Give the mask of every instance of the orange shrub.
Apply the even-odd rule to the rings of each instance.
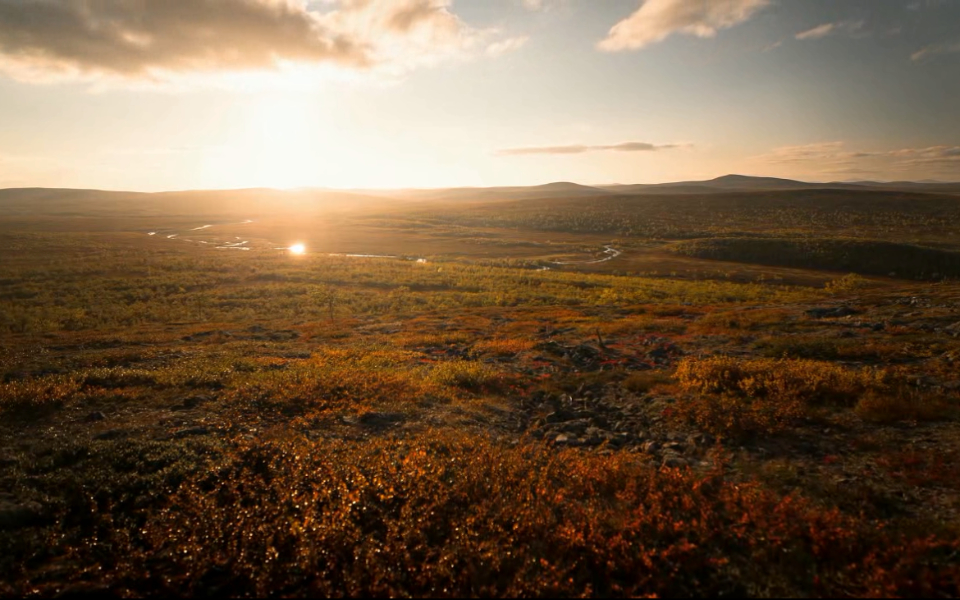
[[[957,404],[940,395],[930,393],[925,394],[915,389],[897,387],[897,388],[878,390],[868,390],[860,399],[855,407],[856,414],[866,421],[886,423],[909,420],[914,421],[934,421],[945,418],[958,411]]]
[[[676,375],[681,387],[688,395],[678,403],[677,411],[680,416],[717,435],[735,437],[753,434],[772,434],[809,415],[815,407],[853,405],[866,390],[884,385],[885,374],[879,371],[846,369],[830,363],[809,360],[771,359],[754,359],[746,360],[722,356],[715,356],[704,359],[689,358],[680,363]]]
[[[23,379],[0,384],[0,412],[16,413],[41,411],[59,408],[68,401],[76,396],[80,391],[81,387],[76,378],[65,376],[49,376],[48,377]]]
[[[532,340],[516,338],[505,339],[501,338],[487,340],[480,340],[474,346],[474,350],[481,353],[492,354],[496,356],[511,356],[532,349],[535,344]]]
[[[655,471],[627,455],[597,456],[533,446],[503,447],[486,439],[456,434],[429,433],[417,438],[371,440],[361,444],[329,440],[310,442],[300,439],[240,445],[231,461],[202,480],[186,483],[161,514],[143,527],[147,551],[132,555],[120,569],[127,593],[254,595],[444,596],[851,595],[957,595],[960,570],[950,556],[960,548],[955,540],[903,540],[860,521],[792,497],[783,498],[749,484],[728,482],[718,472],[706,477],[674,470]]]

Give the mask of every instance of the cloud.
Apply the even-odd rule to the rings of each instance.
[[[937,145],[925,148],[911,149],[903,149],[890,152],[889,155],[911,165],[954,165],[960,168],[960,146]]]
[[[652,152],[681,147],[681,144],[672,144],[658,145],[642,142],[626,142],[612,145],[586,145],[576,144],[556,146],[528,147],[522,147],[499,150],[494,154],[501,156],[536,155],[551,154],[555,155],[578,154],[600,151],[635,152]]]
[[[902,173],[912,177],[937,174],[960,177],[960,145],[940,145],[917,148],[906,148],[878,151],[849,151],[843,142],[835,141],[776,148],[767,153],[753,158],[763,163],[796,169],[804,169],[808,172],[835,173],[874,173],[884,175],[892,173]]]
[[[819,39],[828,35],[836,28],[836,23],[826,23],[828,24],[823,24],[812,29],[794,35],[796,40]]]
[[[950,43],[938,44],[927,46],[911,55],[911,60],[915,61],[919,61],[923,59],[937,55],[955,53],[960,53],[960,42]]]
[[[541,11],[554,9],[561,5],[569,0],[521,0],[521,4],[528,10],[533,11]]]
[[[510,38],[490,44],[485,51],[488,56],[496,57],[509,52],[515,51],[524,46],[529,39],[528,35],[518,37]]]
[[[638,49],[661,41],[673,33],[679,32],[703,38],[715,36],[718,30],[732,27],[749,19],[758,11],[770,4],[770,0],[646,0],[637,11],[615,25],[610,31],[607,38],[598,44],[599,49],[610,52]]]
[[[842,33],[847,33],[854,34],[861,31],[865,21],[841,21],[839,22],[825,23],[811,29],[798,33],[794,37],[798,40],[811,40],[823,38],[833,34]]]
[[[0,68],[14,75],[28,75],[38,79],[62,77],[108,77],[126,79],[155,79],[174,74],[274,70],[285,64],[329,65],[354,71],[400,71],[479,53],[490,44],[496,32],[472,28],[450,11],[451,0],[324,0],[319,9],[303,0],[0,0]]]

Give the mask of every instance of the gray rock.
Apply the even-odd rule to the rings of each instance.
[[[660,444],[655,441],[649,441],[644,443],[642,447],[645,453],[650,454],[657,452],[660,448]]]
[[[182,405],[186,409],[190,409],[195,408],[206,402],[210,400],[210,396],[200,395],[191,396],[184,399]]]
[[[35,524],[43,518],[43,507],[39,504],[35,502],[19,502],[6,498],[0,498],[0,530],[8,530],[17,529],[30,526]]]
[[[664,458],[663,462],[663,466],[669,468],[681,468],[689,466],[689,463],[684,459],[678,456],[674,455],[669,455]]]
[[[0,468],[15,465],[19,462],[13,453],[6,450],[0,450]]]
[[[399,413],[379,412],[372,411],[362,414],[359,418],[359,422],[362,424],[372,426],[382,426],[389,425],[403,421],[405,418],[403,414]]]
[[[96,422],[105,420],[106,416],[103,412],[99,411],[95,411],[87,415],[85,419],[86,422]]]
[[[188,437],[208,435],[212,432],[207,427],[201,426],[178,430],[174,435],[175,438],[180,439]]]
[[[112,589],[109,585],[90,582],[78,582],[80,583],[71,584],[61,590],[55,597],[56,599],[103,598],[109,598],[114,596]]]
[[[849,307],[843,306],[832,308],[815,308],[807,310],[806,314],[815,318],[838,318],[857,314],[857,311]]]
[[[120,429],[111,429],[102,432],[94,436],[94,440],[113,440],[121,438],[127,436],[127,431]]]

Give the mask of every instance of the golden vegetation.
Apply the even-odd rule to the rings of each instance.
[[[952,282],[902,288],[891,282],[828,274],[807,287],[782,285],[773,277],[750,283],[660,277],[535,270],[540,263],[496,255],[496,244],[483,245],[483,259],[413,261],[201,251],[185,246],[147,246],[121,234],[12,234],[0,229],[0,247],[13,248],[0,264],[0,482],[0,596],[111,593],[115,595],[517,595],[958,596],[960,588],[957,473],[960,341],[953,329],[960,293]],[[638,246],[747,227],[770,215],[779,227],[820,239],[831,231],[948,228],[944,203],[910,212],[826,211],[830,202],[812,197],[811,208],[718,197],[723,217],[691,200],[558,202],[547,212],[535,202],[448,210],[433,223],[442,231],[472,223],[560,231],[659,232],[670,239],[622,240]],[[596,239],[568,237],[563,248],[596,249]],[[830,316],[840,304],[856,305],[855,315]],[[496,236],[462,227],[464,240]]]

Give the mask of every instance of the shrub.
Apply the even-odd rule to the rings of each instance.
[[[881,423],[886,423],[909,420],[922,421],[935,421],[949,416],[957,410],[956,402],[951,402],[946,398],[932,394],[922,394],[918,390],[901,387],[878,390],[874,389],[868,390],[860,399],[855,407],[856,414],[866,421]]]
[[[434,366],[431,372],[431,379],[439,384],[476,391],[486,388],[499,382],[501,375],[497,370],[483,363],[463,360],[455,360],[438,363]]]
[[[866,390],[883,385],[885,373],[869,370],[855,371],[821,361],[780,359],[761,359],[743,360],[731,357],[716,356],[704,359],[686,359],[678,366],[677,377],[681,387],[689,395],[678,403],[677,410],[681,417],[716,435],[738,437],[754,434],[773,434],[812,414],[813,409],[821,407],[852,406]]]
[[[508,339],[499,338],[495,339],[478,341],[474,346],[474,350],[481,353],[490,354],[497,356],[512,356],[524,351],[532,349],[535,344],[532,340],[524,339]]]
[[[670,378],[665,373],[654,371],[640,371],[629,374],[623,381],[621,385],[625,389],[634,393],[640,394],[649,392],[656,387],[670,382]]]
[[[160,514],[142,529],[151,550],[130,558],[123,578],[130,596],[150,593],[253,595],[445,596],[830,595],[957,595],[959,570],[950,558],[958,543],[935,539],[903,540],[870,525],[792,496],[784,498],[750,484],[727,482],[719,472],[706,476],[672,470],[653,471],[626,455],[593,456],[526,445],[510,448],[460,433],[428,433],[414,439],[373,439],[364,444],[327,440],[316,442],[292,439],[240,446],[231,461],[202,480],[187,482]]]
[[[79,394],[81,387],[74,377],[58,375],[39,378],[29,378],[0,384],[0,411],[8,413],[30,413],[43,412],[60,408],[67,402]]]

